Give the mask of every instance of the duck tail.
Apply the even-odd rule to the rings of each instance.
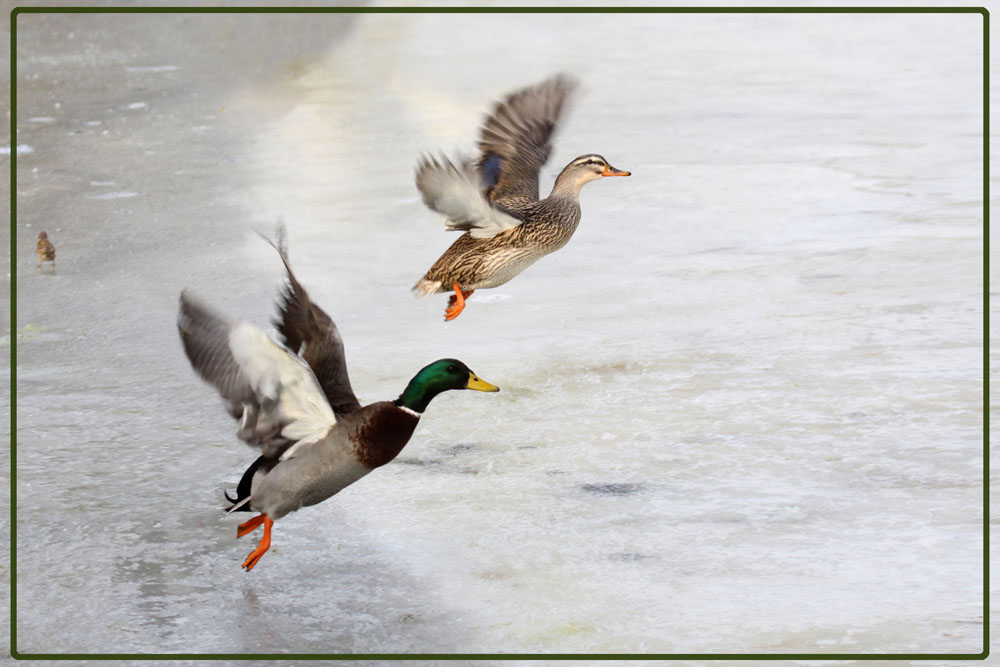
[[[239,511],[244,511],[248,512],[252,511],[250,506],[252,482],[255,475],[262,465],[271,464],[266,467],[264,473],[273,466],[273,460],[261,456],[252,463],[244,473],[238,485],[235,498],[231,497],[228,492],[224,491],[224,495],[227,501],[231,502],[231,506],[225,510],[228,513]]]
[[[224,492],[226,499],[233,504],[233,505],[225,510],[227,514],[238,511],[251,511],[249,504],[250,498],[249,496],[242,499],[237,499],[231,498],[228,494]]]
[[[413,286],[412,290],[418,298],[422,297],[441,291],[442,282],[438,281],[430,280],[426,278],[422,278]]]

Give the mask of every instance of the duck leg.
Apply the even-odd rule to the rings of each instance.
[[[271,529],[274,522],[264,513],[248,521],[240,526],[241,531],[245,526],[249,526],[244,530],[243,534],[249,532],[262,522],[264,526],[264,534],[255,549],[246,558],[242,566],[248,573],[254,567],[262,556],[268,551],[270,544]]]
[[[243,537],[254,530],[264,522],[266,515],[263,513],[239,525],[237,529],[237,538]]]
[[[465,291],[461,290],[458,283],[454,283],[453,288],[455,293],[449,297],[449,304],[445,312],[445,321],[450,321],[458,317],[465,307],[465,300],[473,294],[474,290]]]

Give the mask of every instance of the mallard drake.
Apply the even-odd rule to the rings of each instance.
[[[427,207],[445,215],[447,230],[464,232],[412,288],[418,296],[453,291],[445,315],[446,322],[454,319],[463,311],[466,299],[477,289],[494,288],[509,281],[538,259],[566,245],[582,218],[578,195],[583,185],[603,177],[631,175],[610,165],[606,159],[596,154],[584,154],[571,161],[560,173],[548,198],[539,200],[539,171],[551,152],[550,140],[569,93],[576,87],[574,81],[560,74],[536,85],[519,90],[497,104],[481,129],[478,160],[453,162],[447,158],[422,157],[416,172],[416,184]]]
[[[39,258],[38,266],[40,269],[44,261],[52,262],[53,271],[55,267],[56,250],[53,244],[49,241],[46,231],[41,231],[38,236],[36,251]]]
[[[245,536],[263,524],[265,534],[241,566],[250,572],[269,548],[273,522],[302,507],[320,503],[396,457],[409,440],[430,400],[445,390],[462,389],[495,392],[500,389],[476,376],[464,363],[455,359],[440,359],[420,369],[395,401],[381,401],[362,407],[353,392],[346,367],[343,343],[334,321],[312,301],[291,270],[282,242],[276,246],[287,270],[288,281],[282,290],[278,318],[274,321],[284,345],[277,344],[255,326],[214,311],[185,292],[181,293],[178,329],[188,359],[199,375],[219,392],[230,415],[238,421],[237,437],[262,452],[244,473],[233,498],[225,494],[232,504],[227,511],[259,511],[258,515],[239,525],[236,537]]]

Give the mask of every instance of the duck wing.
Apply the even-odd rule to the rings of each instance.
[[[299,447],[320,441],[327,435],[337,420],[314,375],[304,362],[271,340],[258,328],[248,323],[230,318],[210,308],[184,291],[180,298],[178,328],[185,351],[192,366],[201,377],[219,392],[231,416],[238,420],[237,436],[247,444],[260,448],[264,457],[286,459]]]
[[[446,216],[445,223],[449,231],[469,231],[473,238],[482,239],[490,238],[501,232],[519,225],[523,221],[487,199],[480,185],[478,172],[472,164],[463,161],[457,166],[444,156],[439,160],[425,155],[417,166],[416,183],[425,204],[430,208]]]
[[[281,257],[288,275],[288,283],[284,285],[279,303],[279,318],[273,321],[288,348],[302,357],[312,370],[329,404],[336,413],[344,414],[352,412],[362,407],[352,389],[347,368],[343,340],[336,325],[325,311],[315,304],[293,273],[288,259],[284,227],[280,225],[277,232],[277,242],[271,242]]]
[[[502,203],[508,199],[510,208],[539,200],[538,176],[541,166],[548,160],[551,150],[550,140],[568,97],[576,86],[575,80],[561,73],[535,85],[518,90],[497,104],[481,128],[479,146],[480,156],[476,164],[486,196],[491,202]]]

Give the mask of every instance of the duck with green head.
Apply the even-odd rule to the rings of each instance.
[[[285,346],[273,342],[257,326],[227,317],[182,292],[178,328],[189,361],[202,378],[215,387],[237,425],[237,437],[262,452],[243,475],[229,511],[256,511],[260,514],[239,525],[236,537],[242,537],[262,525],[265,534],[242,565],[249,572],[269,548],[273,522],[300,508],[320,503],[396,457],[408,442],[428,404],[443,391],[460,389],[495,392],[500,389],[476,376],[461,360],[441,358],[418,371],[397,399],[362,406],[353,393],[346,367],[343,343],[335,324],[311,299],[291,271],[280,233],[277,249],[287,269],[288,281],[282,293],[276,326]]]

